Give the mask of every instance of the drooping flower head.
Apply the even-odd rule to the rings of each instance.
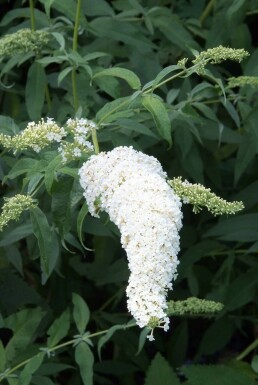
[[[167,291],[172,288],[172,279],[176,277],[176,271],[178,263],[177,255],[179,250],[179,231],[182,225],[181,202],[166,181],[166,174],[162,169],[161,165],[155,158],[136,151],[130,147],[118,147],[110,152],[92,156],[82,167],[79,172],[81,185],[91,214],[98,217],[98,211],[102,210],[108,212],[110,218],[120,229],[122,246],[126,251],[131,272],[127,289],[128,309],[132,314],[140,327],[148,326],[152,329],[156,326],[162,326],[164,330],[168,329],[169,319],[166,314],[166,299]]]

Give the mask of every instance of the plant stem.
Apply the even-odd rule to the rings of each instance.
[[[34,4],[33,0],[29,0],[30,12],[31,26],[31,30],[34,31],[35,31],[35,19]]]
[[[79,104],[78,101],[77,87],[76,78],[76,68],[74,65],[73,67],[71,75],[72,73],[72,89],[73,95],[74,107],[75,113],[78,109]]]
[[[79,27],[80,15],[81,10],[82,0],[78,0],[77,2],[76,15],[74,28],[73,35],[73,44],[72,48],[75,53],[77,51],[78,43],[78,31]],[[76,80],[76,67],[74,63],[72,71],[72,86],[73,94],[74,106],[75,112],[77,111],[79,106],[78,101],[77,87]]]
[[[244,358],[252,351],[258,347],[258,338],[252,342],[246,349],[236,357],[236,360],[243,360],[243,358]]]
[[[1,374],[0,372],[0,382],[1,382],[13,373],[20,368],[24,366],[32,360],[35,356],[25,360],[14,367],[8,370]],[[75,343],[76,339],[72,339],[72,340],[67,341],[56,346],[48,349],[46,349],[46,352],[50,353],[57,350],[67,346],[72,345]],[[98,332],[93,333],[87,336],[88,339],[107,333],[109,329],[106,329],[106,330]],[[125,324],[124,329],[127,329],[136,325],[134,322],[133,324],[126,325]]]
[[[99,146],[97,136],[96,128],[93,128],[92,131],[92,139],[94,147],[95,154],[99,154],[100,150],[99,152]]]
[[[48,109],[48,113],[51,109],[51,99],[48,85],[46,85],[45,90],[45,96],[47,104]]]
[[[178,73],[162,81],[155,86],[156,87],[149,86],[147,90],[143,91],[142,94],[143,95],[153,92],[154,90],[176,78],[181,76],[187,72],[188,71],[184,69]],[[107,114],[102,117],[98,123],[100,126],[102,122],[103,122],[111,115],[122,107],[131,102],[131,99],[127,99],[129,100],[126,100],[122,103],[108,112]]]
[[[215,4],[216,0],[210,0],[206,7],[205,8],[199,19],[201,25],[202,23],[203,25],[203,23],[208,16],[212,10],[212,9]]]

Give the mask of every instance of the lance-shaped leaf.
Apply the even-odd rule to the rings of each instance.
[[[41,114],[44,102],[46,85],[47,84],[45,71],[42,65],[38,62],[34,62],[31,66],[28,72],[28,76],[27,81],[25,92],[26,100],[26,104],[30,119],[36,121],[40,119]]]
[[[170,146],[172,145],[171,128],[171,124],[170,119],[168,113],[164,104],[159,97],[153,94],[151,95],[144,95],[141,100],[142,101],[142,105],[150,112],[155,122],[157,128],[162,138],[166,140],[169,144]]]
[[[75,293],[72,294],[72,299],[74,306],[73,313],[73,317],[76,324],[78,330],[81,335],[83,334],[89,321],[90,313],[89,309],[86,303],[81,296]]]
[[[89,346],[86,342],[82,342],[76,346],[75,351],[75,360],[76,362],[79,366],[81,376],[83,384],[86,385],[93,385],[93,369],[94,357]]]
[[[19,378],[18,385],[29,385],[31,382],[32,377],[33,373],[35,373],[41,365],[43,361],[45,353],[41,352],[34,356],[25,366],[21,372],[19,376]]]
[[[59,342],[61,340],[66,336],[69,330],[70,326],[70,313],[69,309],[66,309],[61,315],[60,317],[56,319],[50,327],[47,332],[49,336],[47,340],[47,344],[48,348],[51,348],[57,345]]]
[[[113,67],[115,68],[109,68],[99,72],[94,75],[93,78],[94,79],[98,77],[104,76],[108,76],[121,78],[127,82],[132,89],[140,89],[141,85],[140,79],[138,77],[135,73],[127,69],[122,68],[118,67]]]
[[[59,254],[59,249],[57,237],[54,231],[50,227],[46,217],[44,213],[37,207],[30,210],[31,216],[31,220],[34,234],[37,238],[40,252],[40,256],[42,275],[42,283],[45,284],[45,283],[52,272],[56,264],[57,259]]]

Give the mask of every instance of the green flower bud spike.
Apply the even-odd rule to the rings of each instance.
[[[13,197],[9,198],[4,198],[5,202],[2,208],[2,212],[0,216],[0,231],[2,231],[3,227],[7,225],[11,220],[15,220],[17,221],[20,217],[23,211],[27,210],[36,206],[35,200],[31,197],[28,195],[24,195],[18,194]]]
[[[181,177],[172,180],[168,182],[173,189],[176,194],[182,199],[183,203],[188,203],[194,205],[193,209],[194,213],[198,213],[202,210],[202,206],[207,208],[213,215],[234,214],[244,208],[243,202],[233,201],[235,202],[228,202],[210,191],[210,189],[206,188],[200,184],[192,184],[187,181],[182,181]]]

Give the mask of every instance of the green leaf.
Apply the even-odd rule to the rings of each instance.
[[[151,114],[154,120],[158,130],[160,134],[163,139],[167,140],[171,147],[172,143],[171,128],[171,124],[168,113],[164,104],[160,99],[159,97],[153,94],[151,95],[145,95],[141,98],[142,104]]]
[[[8,260],[9,260],[22,276],[24,276],[23,275],[22,256],[16,245],[8,245],[8,247],[5,247],[5,255]]]
[[[188,378],[189,382],[186,383],[189,385],[203,385],[207,383],[207,379],[212,379],[212,385],[255,385],[255,381],[247,375],[239,370],[227,366],[221,365],[193,365],[181,368],[184,375]]]
[[[158,385],[156,384],[163,385],[180,385],[180,382],[178,378],[172,368],[166,360],[160,353],[157,353],[155,357],[152,361],[148,369],[147,370],[144,385]]]
[[[149,333],[150,333],[150,330],[146,327],[141,331],[139,339],[138,348],[136,355],[136,356],[139,355],[143,348],[146,341],[146,338]]]
[[[60,317],[55,320],[48,330],[47,333],[49,336],[47,340],[47,344],[48,348],[51,348],[56,346],[68,333],[70,326],[70,313],[69,309],[66,309],[61,315]]]
[[[68,233],[71,227],[71,191],[74,183],[74,179],[69,176],[61,175],[58,180],[53,183],[51,192],[52,196],[51,210],[53,215],[53,220],[58,229],[62,239],[66,233]]]
[[[36,375],[34,375],[33,378],[33,384],[36,385],[55,385],[55,384],[50,378],[42,376]]]
[[[6,359],[9,366],[13,360],[16,358],[20,350],[24,351],[27,347],[32,341],[35,336],[35,333],[45,313],[44,311],[38,307],[33,309],[25,309],[6,318],[5,323],[5,327],[12,329],[14,333],[13,337],[11,338],[6,347]]]
[[[175,71],[181,69],[176,65],[171,65],[165,68],[161,71],[159,73],[153,81],[152,85],[152,89],[153,91],[160,82],[163,79],[169,74]]]
[[[45,354],[46,353],[41,352],[34,356],[25,366],[19,375],[19,378],[18,385],[28,385],[31,383],[32,375],[32,374],[36,372],[41,365],[43,361]]]
[[[79,366],[81,378],[84,385],[93,385],[93,369],[94,357],[89,346],[86,342],[81,342],[76,346],[75,351],[75,360],[76,362]]]
[[[258,355],[254,355],[256,356],[253,356],[251,363],[251,366],[253,370],[257,373],[258,373]]]
[[[99,72],[94,75],[93,78],[94,79],[98,77],[106,76],[117,77],[125,80],[129,85],[132,89],[140,89],[141,85],[140,79],[138,77],[135,73],[127,69],[122,68],[118,67],[113,67],[115,68],[109,68]]]
[[[204,237],[215,237],[221,240],[229,241],[244,242],[250,242],[258,240],[258,214],[254,213],[248,214],[238,215],[230,218],[226,218],[222,217],[211,229],[204,233]]]
[[[4,181],[10,179],[14,179],[21,175],[30,171],[37,165],[38,161],[34,159],[28,158],[22,158],[24,159],[20,159],[19,162],[15,163],[11,170],[10,171],[5,177]]]
[[[198,352],[199,357],[203,355],[213,354],[221,350],[228,342],[232,336],[235,330],[234,323],[228,317],[224,317],[217,320],[213,323],[210,326],[204,333],[202,337]]]
[[[83,231],[83,224],[84,220],[88,213],[88,207],[86,201],[81,208],[78,215],[77,220],[77,233],[81,244],[85,247],[83,243],[82,234],[83,234],[82,229]]]
[[[30,119],[34,121],[38,121],[40,119],[44,102],[45,96],[46,84],[47,86],[45,71],[42,65],[38,62],[34,62],[29,69],[28,74],[25,92],[25,97],[27,110],[29,115]]]
[[[52,3],[52,7],[56,9],[63,14],[70,20],[74,21],[76,17],[76,2],[73,0],[66,0],[65,2],[62,0],[54,0]]]
[[[57,80],[58,86],[59,86],[66,76],[71,72],[73,68],[69,66],[70,67],[67,67],[59,73]]]
[[[99,123],[99,124],[104,122],[111,117],[112,117],[113,114],[122,108],[122,107],[127,109],[129,104],[131,100],[131,97],[129,96],[125,97],[123,97],[115,100],[111,102],[107,103],[100,109],[96,115],[97,123]]]
[[[255,158],[257,150],[256,149],[255,142],[250,138],[246,135],[242,140],[238,148],[237,157],[235,163],[234,177],[235,185],[239,180],[243,173],[247,168],[253,159]]]
[[[11,117],[0,115],[0,131],[1,133],[9,135],[12,134],[14,135],[19,133],[19,128],[15,122]]]
[[[44,178],[46,189],[49,194],[51,194],[51,189],[54,181],[56,177],[56,172],[58,168],[62,163],[62,160],[60,155],[57,155],[54,159],[50,161],[50,162],[46,168],[45,173],[45,178]]]
[[[258,268],[253,268],[243,274],[239,276],[228,285],[225,294],[225,298],[222,300],[225,306],[225,310],[230,311],[241,308],[248,303],[252,301],[255,295],[255,291],[257,287],[258,281]]]
[[[40,258],[42,274],[42,283],[45,284],[50,275],[54,269],[59,255],[59,247],[57,237],[55,233],[51,228],[48,223],[47,219],[44,213],[37,207],[30,210],[32,227],[33,227],[33,232],[37,239],[40,252]]]
[[[14,243],[32,234],[33,234],[33,229],[31,224],[24,224],[22,225],[17,227],[13,230],[6,229],[2,234],[2,239],[0,242],[0,247],[12,245]]]
[[[44,5],[45,11],[46,14],[49,19],[50,19],[50,12],[51,6],[54,0],[40,0],[40,2]]]
[[[73,317],[77,327],[79,333],[80,333],[81,336],[85,331],[89,320],[90,314],[89,308],[83,298],[79,295],[75,293],[72,293],[72,299],[74,307],[73,312]]]
[[[6,370],[5,364],[6,366],[6,358],[5,349],[3,345],[2,341],[0,341],[0,373],[4,372],[5,368]]]
[[[104,336],[101,337],[98,342],[98,354],[101,360],[101,350],[103,346],[113,335],[117,330],[124,330],[126,325],[115,325],[111,327]]]

